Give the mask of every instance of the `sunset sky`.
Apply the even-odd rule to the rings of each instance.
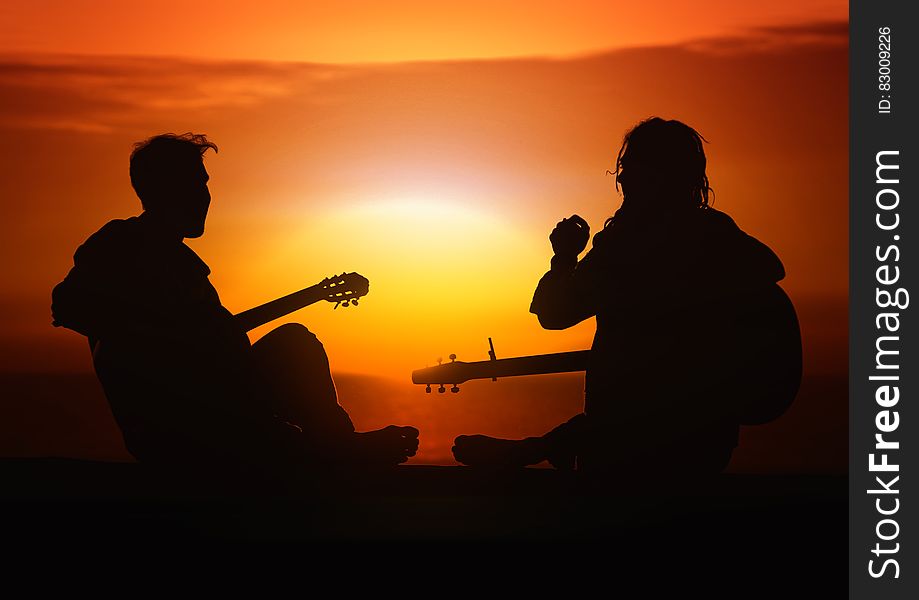
[[[729,0],[625,2],[614,0],[523,1],[519,0],[388,0],[341,0],[334,2],[306,2],[302,0],[263,0],[257,3],[237,0],[162,0],[146,3],[128,3],[116,0],[6,0],[0,10],[0,52],[189,57],[218,60],[235,59],[346,64],[428,60],[484,59],[539,56],[554,57],[591,54],[617,48],[675,44],[706,37],[745,36],[753,29],[847,19],[848,3],[837,0],[784,0],[754,4]]]
[[[208,263],[224,304],[234,313],[313,283],[330,274],[356,270],[371,279],[371,293],[357,309],[308,308],[290,318],[307,324],[325,343],[335,372],[382,376],[406,383],[411,372],[455,351],[464,360],[487,359],[487,337],[494,338],[499,357],[587,348],[593,333],[593,320],[565,332],[543,331],[527,311],[531,294],[552,253],[546,237],[558,219],[577,212],[597,231],[620,203],[609,169],[626,128],[651,115],[682,119],[705,135],[716,206],[778,252],[789,274],[783,285],[795,302],[803,324],[807,373],[845,375],[847,267],[847,3],[843,1],[688,2],[651,2],[194,2],[158,2],[146,8],[118,1],[4,2],[0,10],[0,213],[7,229],[0,241],[0,358],[9,373],[87,372],[92,368],[82,337],[50,326],[49,290],[67,273],[75,247],[108,220],[140,212],[128,178],[128,156],[134,142],[161,131],[206,133],[221,149],[206,158],[213,198],[206,236],[188,243]],[[403,403],[421,401],[415,396],[388,404],[395,416],[413,414]],[[476,427],[488,415],[468,416],[455,427]],[[529,429],[553,426],[548,417]]]

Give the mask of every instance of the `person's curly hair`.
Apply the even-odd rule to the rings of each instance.
[[[218,151],[217,145],[209,140],[204,134],[186,133],[182,134],[167,133],[158,135],[136,143],[130,157],[130,176],[132,185],[145,208],[151,200],[155,200],[165,184],[183,168],[187,169],[189,162],[201,160],[205,152],[210,149]]]

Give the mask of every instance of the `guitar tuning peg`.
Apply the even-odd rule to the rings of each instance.
[[[356,299],[352,299],[351,302],[354,306],[358,306],[358,300]]]
[[[446,389],[444,385],[442,383],[438,389],[438,393],[442,393],[441,394],[445,393]]]
[[[430,394],[432,391],[431,385],[429,383],[427,386],[426,384],[425,393],[426,393]]]
[[[441,365],[443,360],[442,357],[438,357],[437,361],[438,365]]]
[[[350,301],[349,300],[345,300],[342,304],[344,307],[348,307],[350,305]]]
[[[450,358],[451,362],[453,362],[455,361],[457,357],[456,354],[450,354],[449,356],[449,360]]]
[[[457,393],[461,390],[460,389],[455,383],[452,388],[451,386],[451,392],[453,393]]]

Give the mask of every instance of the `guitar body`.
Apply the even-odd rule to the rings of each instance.
[[[786,411],[796,396],[801,383],[803,359],[800,327],[793,304],[781,287],[774,283],[768,290],[739,299],[741,304],[734,314],[735,345],[725,349],[724,360],[731,368],[728,374],[732,389],[732,398],[740,424],[757,425],[774,420]]]

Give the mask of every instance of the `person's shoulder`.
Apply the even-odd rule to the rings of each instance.
[[[772,282],[780,281],[785,275],[784,265],[775,252],[763,242],[740,228],[732,217],[723,212],[709,208],[704,210],[707,227],[705,239],[713,253],[721,253],[726,260],[736,262],[740,261],[745,263],[744,270],[746,277],[759,277]]]
[[[739,240],[754,241],[758,243],[762,243],[744,229],[730,216],[726,213],[713,208],[707,208],[699,211],[705,234],[714,240],[721,239],[735,241]]]
[[[716,229],[720,229],[728,231],[739,231],[740,229],[734,219],[726,213],[717,209],[711,207],[707,207],[694,211],[698,217],[698,221],[706,227]]]
[[[115,219],[108,222],[90,236],[79,246],[74,256],[75,261],[97,260],[102,257],[117,258],[126,252],[142,238],[142,225],[138,217],[131,217],[124,219]]]
[[[592,245],[594,248],[601,247],[605,244],[610,237],[609,227],[606,226],[595,233],[592,240]]]
[[[101,243],[118,240],[134,236],[140,232],[142,228],[142,222],[138,217],[133,216],[123,219],[114,219],[109,221],[94,233],[89,236],[86,242]]]
[[[735,243],[752,237],[738,225],[734,218],[722,211],[708,207],[696,211],[696,221],[699,233],[708,243]]]

